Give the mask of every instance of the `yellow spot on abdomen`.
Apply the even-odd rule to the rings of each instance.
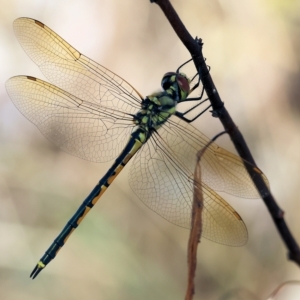
[[[90,210],[91,208],[87,206],[86,205],[85,210],[83,214],[77,221],[77,225],[79,225],[86,215]],[[69,235],[73,232],[71,230],[71,233]]]
[[[110,176],[107,181],[108,184],[110,185],[118,175],[124,167],[125,166],[119,165],[116,169],[114,175]]]
[[[123,163],[126,165],[130,159],[131,159],[133,155],[130,153],[124,158]]]
[[[40,260],[37,264],[38,268],[40,268],[40,269],[45,267],[45,264],[42,262]]]
[[[97,196],[92,200],[92,204],[95,205],[100,198],[106,190],[107,188],[107,187],[103,185],[101,188],[101,190],[98,196]]]

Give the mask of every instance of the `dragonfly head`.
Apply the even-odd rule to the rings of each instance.
[[[186,99],[190,92],[190,81],[184,73],[167,72],[163,77],[161,84],[162,87],[165,91],[170,90],[177,95],[178,100],[181,100]]]

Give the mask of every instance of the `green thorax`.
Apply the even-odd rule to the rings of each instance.
[[[170,72],[165,75],[162,80],[162,87],[164,91],[152,94],[146,97],[142,102],[141,108],[138,112],[134,117],[134,121],[137,125],[139,129],[143,131],[145,138],[140,142],[146,142],[153,132],[163,125],[176,111],[176,107],[177,103],[185,100],[189,94],[190,90],[189,81],[185,74],[179,73]]]

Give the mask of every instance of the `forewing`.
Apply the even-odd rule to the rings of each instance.
[[[140,108],[141,96],[132,86],[123,79],[109,70],[85,56],[79,52],[48,27],[42,23],[33,19],[25,18],[20,18],[14,21],[14,27],[15,33],[21,45],[30,58],[37,64],[45,76],[55,85],[67,91],[80,99],[102,105],[106,107],[116,108],[128,113],[133,114]]]
[[[116,157],[123,149],[127,141],[132,129],[132,118],[122,111],[114,109],[80,99],[61,89],[51,84],[33,77],[27,76],[18,76],[9,79],[6,83],[6,87],[9,95],[14,103],[21,113],[37,126],[44,135],[51,141],[67,152],[84,159],[96,162],[102,162],[110,160]]]

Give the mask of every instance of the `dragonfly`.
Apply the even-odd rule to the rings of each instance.
[[[129,175],[129,184],[136,195],[152,210],[167,220],[181,227],[190,228],[194,179],[193,175],[197,152],[209,143],[210,139],[193,126],[185,113],[189,112],[200,104],[195,105],[185,112],[177,111],[177,104],[201,98],[188,98],[192,91],[190,78],[178,71],[165,73],[161,83],[163,90],[144,97],[131,85],[125,80],[106,68],[83,55],[52,30],[41,22],[30,18],[19,18],[14,21],[14,31],[24,50],[51,83],[29,76],[18,76],[10,78],[6,84],[6,89],[15,106],[52,142],[68,153],[92,162],[104,162],[116,159],[111,167],[86,198],[36,265],[30,276],[33,279],[52,261],[70,236],[129,161],[133,158]],[[258,193],[244,166],[242,159],[235,155],[212,142],[201,159],[203,203],[203,223],[202,236],[217,243],[233,246],[240,246],[246,243],[248,236],[246,227],[241,217],[216,191],[221,191],[244,198],[259,198]],[[266,182],[266,178],[260,170],[256,169]]]

